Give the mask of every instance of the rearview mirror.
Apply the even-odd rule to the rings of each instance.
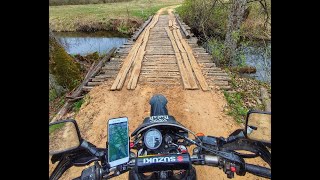
[[[81,138],[79,130],[77,124],[75,120],[61,120],[63,121],[58,121],[49,124],[49,154],[51,154],[52,155],[70,151],[75,149],[79,147],[80,146]]]
[[[247,116],[245,130],[244,135],[245,133],[246,138],[253,140],[259,141],[264,143],[271,144],[271,112],[255,111],[252,110],[247,113]]]

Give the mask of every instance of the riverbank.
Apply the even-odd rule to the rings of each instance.
[[[49,6],[49,26],[52,31],[84,31],[88,32],[101,30],[116,31],[127,34],[133,33],[149,16],[154,15],[157,11],[163,7],[168,6],[180,4],[183,0],[158,0],[154,1],[146,0],[135,0],[135,1],[98,4],[76,5]]]
[[[50,83],[49,90],[49,123],[52,119],[58,112],[63,106],[67,100],[66,96],[70,93],[68,89],[65,88],[61,90],[57,91],[56,87],[60,86],[58,85],[55,79],[56,78],[49,75],[49,85]],[[75,55],[73,56],[69,55],[78,65],[79,63],[80,69],[81,79],[83,79],[86,75],[89,70],[92,63],[97,63],[99,59],[102,59],[105,55],[106,54],[100,55],[96,52],[93,53],[91,53],[84,56],[79,55]],[[79,99],[81,100],[74,101],[73,106],[72,104],[70,115],[72,116],[79,111],[79,110],[81,106],[84,101],[84,99]]]

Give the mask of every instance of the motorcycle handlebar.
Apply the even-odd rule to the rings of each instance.
[[[269,178],[271,179],[271,170],[268,168],[263,167],[251,164],[247,164],[246,162],[245,167],[246,171],[255,175],[262,177]]]
[[[269,178],[271,179],[271,170],[268,168],[251,164],[249,164],[245,163],[245,171],[252,174],[262,177]],[[199,164],[213,166],[218,166],[220,162],[219,163],[220,158],[219,156],[207,155],[203,155],[202,162],[205,162],[203,163],[196,163],[199,162],[197,155],[192,155],[190,158],[192,164],[199,165]],[[141,159],[137,162],[139,163],[134,163],[139,159],[135,158],[133,160],[132,158],[131,165],[127,167],[130,169],[136,168],[138,170],[142,172],[142,171],[149,172],[148,170],[154,170],[153,167],[160,167],[156,170],[159,171],[160,171],[162,167],[166,169],[168,169],[166,163],[160,163],[159,166],[154,166],[154,165],[152,162],[150,167],[145,165],[141,165],[139,162]],[[114,167],[110,169],[109,169],[108,173],[109,172],[115,171],[117,169]],[[171,164],[172,166],[172,162],[168,164]]]
[[[269,178],[271,179],[271,169],[264,167],[251,164],[245,163],[245,171],[252,174],[262,177]],[[205,165],[216,166],[220,165],[219,164],[219,158],[218,156],[208,155],[204,155],[204,159]],[[191,159],[196,159],[197,157],[198,156],[195,155],[191,156]]]

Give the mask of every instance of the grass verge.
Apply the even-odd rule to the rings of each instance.
[[[226,114],[233,116],[237,123],[245,123],[245,119],[247,112],[251,109],[260,110],[264,111],[265,108],[260,98],[260,89],[261,87],[265,87],[271,95],[271,88],[270,84],[265,83],[252,78],[242,77],[239,74],[230,72],[226,68],[226,70],[232,78],[231,83],[231,84],[233,91],[231,92],[224,91],[224,95],[228,104],[227,108],[224,110],[228,113]]]
[[[76,112],[78,112],[80,109],[82,105],[85,101],[84,99],[81,99],[77,101],[73,104],[73,110]]]
[[[56,130],[61,128],[66,124],[64,123],[59,123],[57,124],[56,124],[49,126],[49,134],[50,134]]]

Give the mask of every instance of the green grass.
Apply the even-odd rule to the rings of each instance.
[[[50,89],[49,92],[49,102],[51,102],[55,100],[58,96],[56,90],[54,89]]]
[[[238,92],[234,93],[229,93],[225,91],[224,94],[225,97],[228,103],[229,107],[230,107],[228,112],[227,113],[227,114],[232,116],[235,118],[236,122],[240,123],[244,123],[245,118],[248,111],[248,110],[244,105],[244,103],[242,99],[242,94]]]
[[[77,112],[79,111],[82,105],[85,101],[84,99],[81,99],[77,101],[73,104],[73,110]]]
[[[138,26],[151,15],[155,14],[157,11],[163,7],[174,5],[176,5],[182,2],[182,0],[135,0],[127,2],[121,2],[105,4],[98,4],[76,5],[49,6],[49,24],[50,28],[54,31],[76,31],[80,29],[85,26],[89,26],[95,29],[107,30],[116,29],[121,23],[114,21],[115,19],[125,21],[128,19],[133,20],[139,22]],[[134,25],[130,24],[128,26],[128,30]],[[121,27],[122,30],[127,30],[123,27]]]
[[[64,123],[59,123],[57,124],[56,124],[49,126],[49,134],[50,134],[54,131],[61,128],[66,124]]]

